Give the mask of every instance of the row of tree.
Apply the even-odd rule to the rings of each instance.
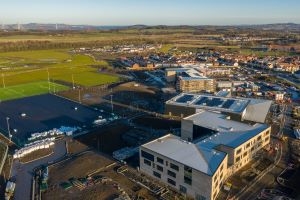
[[[14,42],[1,42],[0,45],[0,52],[21,51],[32,50],[53,49],[66,49],[84,47],[102,47],[107,45],[112,46],[118,45],[133,44],[146,44],[144,43],[151,44],[156,43],[156,41],[143,38],[142,39],[136,40],[131,39],[123,40],[113,40],[99,41],[77,42],[54,42],[46,40],[43,41],[37,40],[18,41]],[[162,41],[161,41],[159,42],[166,43]]]

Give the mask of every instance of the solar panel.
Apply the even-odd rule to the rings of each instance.
[[[208,97],[201,97],[196,103],[195,101],[195,105],[204,105],[202,104],[207,103]]]
[[[223,100],[219,98],[214,98],[208,102],[207,105],[212,107],[216,107],[222,104],[223,102]]]
[[[223,104],[222,108],[224,108],[228,109],[235,101],[236,100],[230,100],[232,99],[228,100]]]
[[[178,98],[176,101],[176,102],[181,103],[186,103],[187,101],[191,101],[194,97],[194,95],[183,95],[183,96]]]

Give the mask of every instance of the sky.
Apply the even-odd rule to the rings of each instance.
[[[73,24],[106,25],[133,25],[137,24],[154,25],[230,25],[253,24],[280,23],[285,23],[289,22],[296,23],[300,23],[300,0],[0,0],[0,24],[23,23],[60,23]]]

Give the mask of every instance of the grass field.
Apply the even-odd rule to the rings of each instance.
[[[13,86],[2,88],[0,88],[0,99],[1,101],[20,98],[30,96],[47,93],[49,92],[49,85],[47,81],[43,81],[41,82],[36,82],[24,84]],[[52,92],[56,92],[66,90],[69,88],[66,86],[50,82],[50,91]]]
[[[39,51],[11,52],[7,53],[0,53],[0,58],[1,78],[4,79],[6,86],[10,86],[48,80],[48,73],[51,80],[73,83],[73,79],[76,85],[86,86],[90,86],[110,83],[118,81],[118,77],[106,74],[102,74],[97,71],[99,67],[109,67],[109,64],[105,61],[95,61],[92,57],[85,55],[72,55],[67,52],[67,50],[41,50]],[[1,85],[3,88],[2,81],[1,80]]]
[[[259,57],[272,56],[289,56],[290,54],[289,52],[277,51],[256,51],[249,49],[242,49],[238,51],[240,52],[239,53],[243,55],[255,55]]]

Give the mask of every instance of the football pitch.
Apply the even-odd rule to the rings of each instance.
[[[42,94],[49,93],[49,92],[54,93],[60,91],[66,90],[70,89],[66,86],[58,84],[51,82],[43,81],[39,81],[41,82],[35,82],[23,84],[1,88],[0,89],[0,100],[3,101],[9,100],[11,99],[15,99]]]
[[[47,93],[50,91],[52,93],[67,90],[69,86],[89,87],[98,85],[114,83],[119,81],[118,75],[101,73],[99,69],[112,67],[105,61],[103,60],[98,61],[88,55],[72,54],[67,50],[36,50],[34,51],[30,51],[10,52],[0,53],[0,101],[15,99]],[[50,87],[48,84],[48,80],[50,80]]]

